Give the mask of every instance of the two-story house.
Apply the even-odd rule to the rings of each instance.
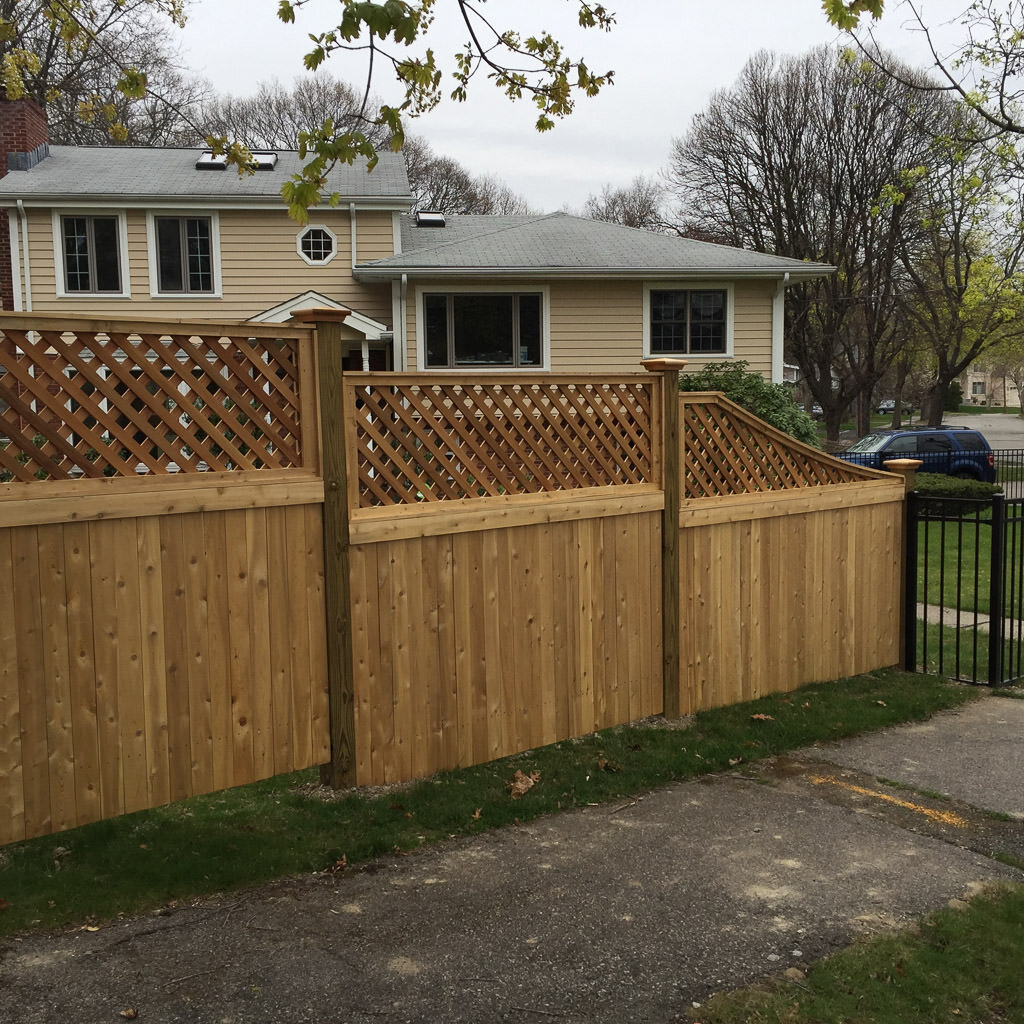
[[[341,196],[340,204],[314,208],[305,226],[290,220],[279,190],[300,165],[297,152],[256,153],[257,171],[244,177],[204,150],[50,146],[43,113],[29,100],[0,103],[0,208],[8,223],[0,226],[0,292],[6,309],[102,317],[283,321],[302,308],[327,306],[352,310],[344,325],[348,367],[411,370],[614,372],[635,370],[644,357],[672,355],[699,365],[708,360],[743,358],[770,379],[783,380],[783,305],[787,284],[832,272],[830,267],[564,215],[455,217],[410,212],[410,192],[402,156],[384,152],[372,173],[363,162],[335,167],[326,187]]]

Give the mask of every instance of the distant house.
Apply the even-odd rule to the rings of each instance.
[[[44,115],[30,100],[0,101],[0,216],[0,295],[5,309],[99,317],[284,321],[300,309],[323,306],[352,310],[344,326],[348,368],[412,370],[606,372],[634,371],[645,356],[678,355],[694,364],[739,357],[772,380],[783,380],[783,303],[787,284],[829,273],[834,268],[558,214],[514,217],[410,215],[410,192],[402,157],[385,152],[371,174],[363,162],[335,167],[327,187],[342,197],[337,207],[314,208],[304,227],[289,219],[279,190],[301,164],[296,152],[257,153],[259,169],[246,177],[198,150],[49,146]]]

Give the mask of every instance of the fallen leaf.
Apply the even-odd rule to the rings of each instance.
[[[766,714],[760,713],[755,714],[751,715],[751,720],[766,721],[774,721],[773,716]]]
[[[876,700],[876,704],[883,707],[887,707],[887,703],[881,700]]]
[[[344,871],[347,867],[347,856],[343,854],[341,858],[335,861],[334,864],[326,868],[322,873],[326,875],[334,875]]]
[[[91,933],[95,933],[101,930],[98,926],[84,926],[84,930]]]
[[[138,1016],[138,1011],[134,1008],[128,1007],[119,1012],[119,1016],[127,1020],[135,1020]]]
[[[520,798],[534,786],[540,779],[541,775],[539,771],[532,772],[526,776],[521,770],[517,770],[512,780],[508,785],[511,798],[516,799]]]
[[[0,898],[0,911],[8,909],[11,905],[9,902],[2,898]]]
[[[477,808],[473,814],[472,817],[473,820],[479,820],[481,817],[482,808]]]

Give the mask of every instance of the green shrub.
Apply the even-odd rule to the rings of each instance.
[[[941,497],[979,499],[987,499],[1002,491],[1001,486],[967,478],[960,478],[943,474],[920,472],[916,475],[915,490],[919,495]]]
[[[814,421],[804,409],[795,403],[788,388],[782,384],[772,384],[757,373],[748,371],[746,360],[707,364],[698,372],[680,374],[680,392],[716,391],[724,393],[729,399],[778,429],[807,444],[820,447],[818,431]]]

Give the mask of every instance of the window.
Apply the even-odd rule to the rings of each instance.
[[[461,292],[452,294],[425,294],[423,299],[425,354],[424,364],[426,369],[466,367],[539,367],[543,365],[542,295],[538,293],[502,293]]]
[[[158,293],[214,294],[214,239],[211,217],[189,217],[157,216],[153,219],[155,240],[155,262]]]
[[[727,354],[727,327],[728,292],[724,289],[649,289],[650,354],[655,355],[680,354]]]
[[[119,218],[115,216],[68,215],[60,217],[60,230],[65,292],[78,294],[87,293],[99,294],[122,293],[119,235]]]
[[[984,396],[986,392],[986,386],[984,381],[974,381],[972,384],[972,395],[979,396]]]
[[[323,265],[329,263],[333,258],[336,252],[336,239],[334,233],[322,226],[308,226],[299,234],[297,242],[297,250],[300,256],[308,263],[312,265]]]

